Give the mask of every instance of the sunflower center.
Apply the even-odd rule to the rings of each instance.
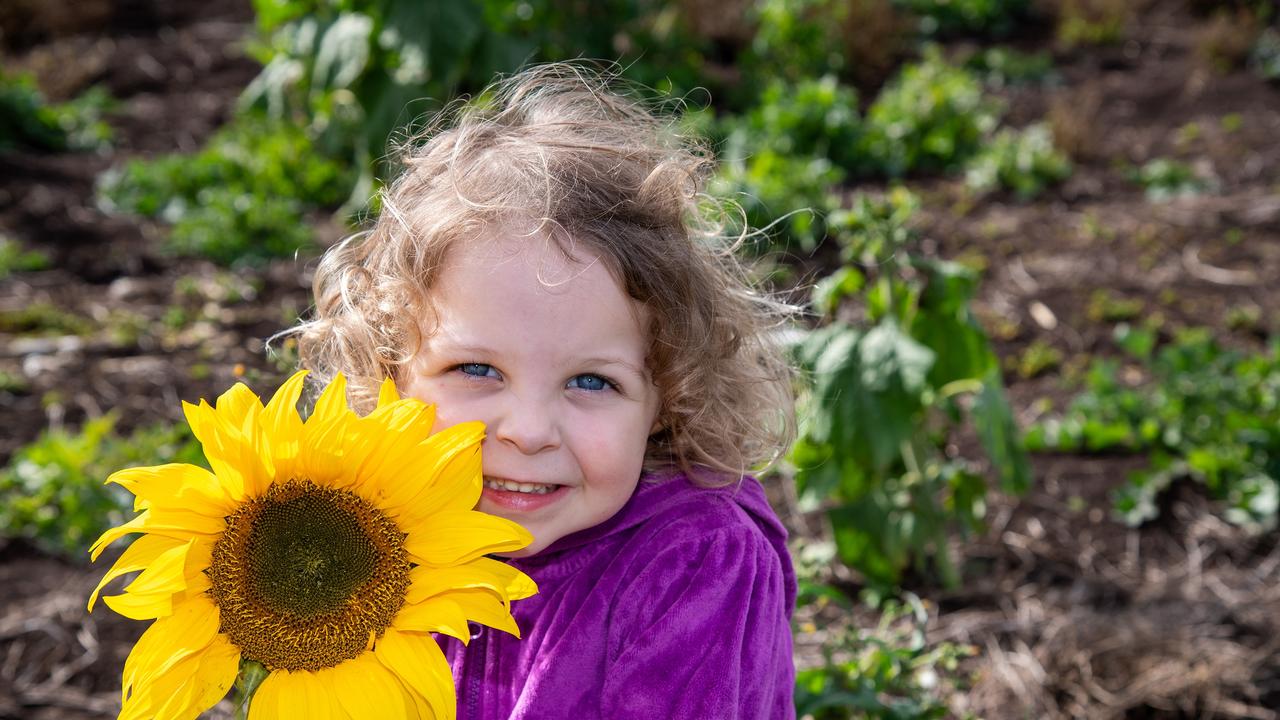
[[[221,629],[246,655],[273,669],[316,671],[359,656],[383,632],[403,604],[411,565],[403,546],[404,535],[390,518],[355,493],[318,485],[307,479],[274,484],[263,496],[248,501],[227,519],[227,528],[215,546],[210,567],[211,593],[221,612]]]
[[[247,545],[249,564],[254,569],[259,593],[264,603],[278,612],[293,613],[305,618],[336,610],[371,577],[376,567],[377,545],[366,535],[356,514],[339,501],[347,498],[323,496],[311,491],[265,505],[251,529]]]

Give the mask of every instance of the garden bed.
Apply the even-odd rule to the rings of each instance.
[[[1155,2],[1130,24],[1125,42],[1114,48],[1075,51],[1057,59],[1058,82],[1006,90],[1012,119],[1049,119],[1080,137],[1073,176],[1029,203],[999,194],[974,201],[958,178],[912,181],[923,202],[921,229],[929,252],[985,268],[974,307],[1000,351],[1013,410],[1024,425],[1065,407],[1089,358],[1118,354],[1111,339],[1117,322],[1162,315],[1166,334],[1181,326],[1209,326],[1226,346],[1257,349],[1264,337],[1280,335],[1280,201],[1280,90],[1244,69],[1218,74],[1196,56],[1203,23],[1179,2]],[[0,278],[0,311],[37,307],[93,321],[98,329],[87,334],[0,335],[0,371],[26,381],[0,391],[3,409],[2,461],[50,427],[78,427],[87,419],[114,411],[122,433],[180,417],[180,402],[212,397],[241,377],[265,393],[291,369],[287,351],[269,358],[263,343],[308,308],[310,260],[277,260],[264,267],[226,270],[204,260],[177,259],[162,251],[161,225],[102,213],[93,195],[97,175],[127,157],[196,150],[229,115],[239,92],[258,71],[239,45],[254,20],[246,2],[153,1],[103,8],[91,27],[58,26],[38,12],[27,20],[31,41],[9,49],[5,65],[33,70],[56,100],[102,83],[121,104],[107,116],[116,136],[109,153],[0,153],[0,233],[49,256],[49,268]],[[954,544],[965,582],[955,590],[912,577],[904,584],[932,609],[928,637],[975,647],[961,666],[973,679],[952,706],[987,718],[1280,718],[1280,547],[1275,529],[1256,535],[1226,522],[1200,486],[1179,481],[1161,496],[1159,518],[1134,529],[1112,513],[1112,492],[1145,458],[1119,454],[1044,453],[1033,456],[1034,486],[1024,497],[993,499],[984,535]],[[0,719],[110,717],[117,712],[121,665],[143,626],[103,610],[86,614],[86,597],[106,568],[56,557],[18,540],[0,542]],[[1125,172],[1160,157],[1179,158],[1214,183],[1213,191],[1156,203]],[[820,642],[842,622],[873,621],[870,613],[808,607],[800,620],[822,620],[796,636],[801,663],[818,662]],[[800,539],[821,537],[820,517],[803,514],[778,491],[781,514]],[[332,242],[342,230],[324,223],[320,241]]]

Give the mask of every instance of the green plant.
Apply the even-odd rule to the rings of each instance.
[[[1268,27],[1260,33],[1250,54],[1250,65],[1265,79],[1273,82],[1280,81],[1280,29],[1273,27]]]
[[[1018,357],[1009,363],[1019,376],[1025,379],[1033,378],[1059,367],[1064,359],[1061,351],[1042,340],[1038,339],[1029,344]]]
[[[965,62],[966,68],[982,76],[987,85],[998,88],[1009,86],[1039,83],[1044,83],[1054,78],[1052,55],[1048,52],[1024,53],[1011,48],[998,46],[984,49],[971,55]]]
[[[914,171],[947,171],[957,169],[978,150],[983,137],[995,129],[1001,110],[1000,103],[984,94],[981,83],[972,72],[948,63],[935,45],[927,48],[921,61],[903,67],[899,74],[884,88],[867,111],[861,151],[878,174],[895,178]]]
[[[224,264],[261,261],[273,257],[286,257],[310,246],[311,233],[299,220],[310,210],[336,207],[343,199],[354,181],[354,172],[337,160],[319,153],[304,130],[287,123],[259,117],[243,116],[217,133],[197,155],[170,155],[151,160],[136,160],[103,175],[99,181],[99,197],[108,210],[156,217],[173,224],[168,247],[179,254],[204,256]]]
[[[914,22],[896,7],[893,0],[861,0],[854,2],[839,0],[757,0],[754,4],[754,32],[748,50],[738,61],[750,89],[760,89],[777,77],[789,83],[833,73],[844,82],[861,87],[879,87],[902,59],[914,52],[915,38]],[[749,102],[754,95],[743,94]],[[747,105],[739,101],[734,107]]]
[[[737,158],[747,157],[760,148],[768,148],[784,155],[825,157],[847,171],[856,172],[863,164],[858,150],[862,127],[856,90],[840,84],[833,74],[816,79],[806,79],[794,84],[774,81],[762,94],[759,104],[739,117],[724,123],[728,130],[724,155]]]
[[[1123,39],[1125,27],[1131,10],[1129,0],[1059,0],[1056,34],[1059,44],[1069,50],[1082,45],[1105,45],[1118,43]]]
[[[51,261],[45,253],[34,250],[24,250],[19,243],[7,237],[0,236],[0,280],[16,272],[27,272],[45,269],[49,267]]]
[[[882,199],[859,197],[852,208],[829,218],[846,264],[835,283],[820,283],[816,306],[827,309],[846,304],[863,320],[857,325],[837,319],[811,332],[798,347],[799,362],[812,374],[813,385],[803,402],[801,437],[790,455],[802,495],[827,508],[840,558],[879,586],[894,586],[910,564],[926,571],[931,565],[948,584],[960,581],[946,548],[950,531],[981,528],[988,483],[971,461],[943,453],[948,437],[968,416],[976,426],[1003,489],[1018,493],[1029,484],[1030,474],[989,342],[968,307],[977,282],[973,272],[959,265],[914,255],[916,238],[908,223],[919,201],[901,188]]]
[[[458,95],[479,92],[499,72],[511,72],[526,63],[571,57],[620,58],[631,79],[681,92],[701,86],[702,49],[706,42],[687,30],[676,7],[628,0],[612,0],[571,6],[554,0],[490,0],[468,3],[421,2],[417,0],[359,0],[337,3],[326,0],[254,0],[260,38],[252,50],[265,67],[243,94],[243,104],[265,110],[269,115],[305,125],[321,143],[348,144],[351,163],[367,172],[370,160],[385,157],[388,138],[413,129],[417,115],[437,108]],[[632,48],[643,49],[640,58],[628,57]]]
[[[1155,203],[1180,197],[1199,194],[1209,189],[1211,183],[1197,175],[1191,166],[1182,162],[1166,158],[1156,158],[1129,172],[1130,179],[1144,188],[1147,198]]]
[[[1092,322],[1114,322],[1132,320],[1142,312],[1143,304],[1140,299],[1126,299],[1118,296],[1110,290],[1104,288],[1095,290],[1091,295],[1086,308],[1086,315]]]
[[[113,105],[111,98],[100,88],[93,88],[70,102],[55,104],[47,103],[30,75],[23,74],[13,75],[0,71],[0,152],[22,148],[47,152],[70,150],[93,150],[107,145],[111,136],[110,128],[101,118]]]
[[[959,35],[977,35],[985,37],[999,37],[1009,35],[1026,16],[1030,6],[1029,0],[894,0],[895,4],[908,10],[919,18],[921,32],[926,35],[954,36]]]
[[[1029,200],[1042,192],[1046,188],[1063,180],[1070,175],[1072,168],[1069,159],[1055,148],[1049,128],[1043,124],[1036,124],[1020,130],[1002,129],[969,160],[966,169],[966,183],[981,194],[1001,188],[1011,190],[1021,200]]]
[[[929,613],[919,599],[909,595],[902,601],[889,601],[882,607],[879,623],[869,630],[851,626],[840,629],[823,647],[824,665],[796,673],[796,715],[804,720],[842,720],[852,717],[892,720],[925,720],[949,717],[949,708],[942,694],[943,690],[965,684],[958,674],[959,661],[977,653],[974,648],[946,642],[929,643],[924,635]]]
[[[61,429],[46,430],[35,442],[18,450],[7,467],[0,471],[0,533],[8,537],[26,537],[49,551],[80,559],[89,543],[107,528],[124,522],[132,512],[132,497],[117,487],[102,484],[111,472],[129,466],[175,462],[203,464],[201,449],[184,425],[155,425],[123,437],[114,433],[116,415],[110,414],[89,421],[75,433]]]
[[[63,310],[46,302],[35,302],[15,310],[0,310],[0,332],[22,335],[46,336],[51,335],[87,335],[93,330],[92,322],[83,317]]]
[[[1137,525],[1156,516],[1158,495],[1176,478],[1189,478],[1204,485],[1212,498],[1224,502],[1228,520],[1257,529],[1274,528],[1280,503],[1280,406],[1280,342],[1273,342],[1266,352],[1253,354],[1222,348],[1206,330],[1184,331],[1153,356],[1154,337],[1147,331],[1125,327],[1117,328],[1117,341],[1131,357],[1145,364],[1149,379],[1136,385],[1121,381],[1117,361],[1096,360],[1087,376],[1085,391],[1074,399],[1062,417],[1049,418],[1027,431],[1029,448],[1074,451],[1147,453],[1151,466],[1132,474],[1116,494],[1116,510],[1127,522]]]
[[[859,167],[858,143],[861,131],[856,93],[829,75],[817,80],[805,80],[792,87],[776,81],[763,93],[760,104],[745,115],[722,122],[718,131],[725,136],[720,172],[713,184],[713,193],[739,198],[751,227],[768,227],[778,218],[785,218],[783,244],[797,244],[810,251],[825,235],[824,213],[832,204],[827,196],[844,178],[848,169]]]
[[[29,382],[23,375],[4,370],[0,370],[0,393],[7,393],[16,395],[23,394],[27,394],[32,390]]]

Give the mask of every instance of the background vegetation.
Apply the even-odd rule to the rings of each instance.
[[[797,703],[801,717],[1273,717],[1280,700],[1274,621],[1255,616],[1278,606],[1276,520],[1280,507],[1280,302],[1264,285],[1280,268],[1275,248],[1280,37],[1271,3],[1090,0],[795,0],[550,2],[546,0],[256,0],[249,6],[157,12],[155,48],[129,51],[128,23],[95,5],[61,21],[23,5],[1,19],[8,71],[0,73],[0,165],[7,175],[0,218],[0,392],[15,439],[0,448],[0,557],[62,558],[73,577],[87,541],[129,508],[99,481],[119,466],[200,459],[178,416],[178,400],[209,396],[241,377],[265,392],[294,362],[287,343],[266,354],[262,341],[306,311],[306,275],[319,251],[365,218],[391,148],[438,108],[527,63],[581,57],[617,59],[624,75],[681,104],[680,127],[713,140],[721,163],[710,190],[736,198],[766,238],[743,249],[776,288],[811,311],[791,342],[805,373],[799,442],[772,478],[800,572]],[[54,685],[72,707],[110,709],[113,674],[68,666],[63,645],[31,642],[32,670],[12,679],[27,704],[46,702]],[[158,88],[88,50],[95,16]],[[186,80],[145,64],[186,41],[199,74]],[[215,82],[214,112],[190,128],[184,87]],[[70,47],[101,67],[76,79],[54,61]],[[1161,611],[1198,618],[1181,634],[1157,644]],[[218,43],[198,35],[204,11],[235,30]],[[148,94],[169,99],[168,116],[146,116]],[[17,589],[4,612],[39,614]],[[65,193],[75,210],[59,215],[49,187]],[[185,128],[153,143],[168,121]]]

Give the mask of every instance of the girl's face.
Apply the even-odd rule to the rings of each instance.
[[[464,421],[480,420],[487,425],[482,449],[484,489],[478,509],[519,522],[534,535],[534,543],[513,556],[533,555],[565,535],[596,525],[613,516],[631,496],[640,478],[648,437],[655,429],[660,396],[645,365],[648,338],[642,326],[644,309],[625,294],[598,256],[583,249],[574,250],[578,263],[567,259],[558,247],[541,237],[513,237],[510,231],[499,231],[484,240],[460,243],[451,249],[432,296],[439,322],[424,342],[405,386],[407,394],[437,405],[436,430]]]

